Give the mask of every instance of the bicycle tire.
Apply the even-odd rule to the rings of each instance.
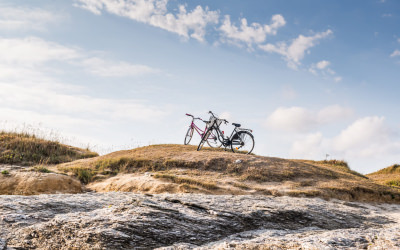
[[[189,127],[187,132],[185,136],[184,143],[184,145],[188,145],[190,142],[193,136],[194,129],[191,127]]]
[[[255,143],[254,138],[254,137],[250,132],[246,131],[239,131],[232,136],[231,150],[235,153],[240,153],[249,154],[253,151]]]
[[[206,138],[208,138],[210,134],[210,132],[214,129],[212,128],[208,128],[206,132],[204,133],[203,137],[202,137],[197,149],[197,151],[200,151],[202,148],[204,144],[207,140]]]
[[[206,141],[209,146],[213,148],[220,148],[222,145],[223,144],[219,141],[218,136],[218,134],[214,129],[210,134]],[[210,138],[211,137],[213,138]]]

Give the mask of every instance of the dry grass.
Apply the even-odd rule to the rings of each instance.
[[[98,156],[98,154],[90,151],[62,144],[56,141],[49,141],[44,139],[38,138],[34,135],[23,133],[0,132],[0,163],[7,164],[15,164],[28,166],[38,164],[57,164],[65,162],[69,162],[74,160]]]
[[[200,181],[192,178],[182,177],[170,174],[155,174],[154,177],[157,178],[166,179],[170,180],[174,183],[181,184],[185,184],[198,186],[204,188],[208,190],[212,190],[219,189],[219,188],[215,183],[207,181]]]
[[[395,164],[377,171],[373,173],[367,175],[368,177],[377,183],[384,185],[392,186],[396,187],[400,187],[400,166],[399,164]]]
[[[115,152],[103,156],[57,165],[59,169],[74,175],[79,176],[82,170],[89,176],[82,178],[86,182],[96,181],[98,175],[111,177],[117,174],[132,174],[139,177],[147,172],[152,172],[155,178],[165,180],[175,184],[188,185],[187,190],[194,187],[203,188],[214,194],[265,194],[333,198],[357,201],[373,201],[400,202],[400,192],[396,189],[374,183],[365,176],[350,169],[346,162],[337,160],[325,161],[292,160],[252,155],[235,154],[230,152],[226,152],[222,149],[208,149],[196,152],[196,146],[170,145],[154,145],[135,149]]]

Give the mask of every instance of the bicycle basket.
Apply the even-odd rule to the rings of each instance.
[[[218,128],[222,122],[223,121],[219,119],[214,117],[211,117],[210,119],[210,123],[209,121],[210,126],[216,125]]]

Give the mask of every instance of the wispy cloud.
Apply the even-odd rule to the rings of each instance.
[[[0,30],[32,30],[45,31],[48,25],[60,20],[60,15],[56,15],[52,12],[41,9],[35,8],[14,7],[6,6],[0,6]]]
[[[324,78],[326,79],[330,79],[336,82],[340,82],[342,79],[342,77],[338,76],[337,75],[335,71],[331,69],[330,65],[332,63],[326,60],[323,60],[316,63],[317,64],[312,64],[309,69],[310,72],[315,75],[320,75]]]
[[[219,15],[218,11],[210,11],[208,7],[204,8],[199,5],[191,11],[187,11],[185,5],[179,5],[179,11],[176,13],[169,12],[167,8],[168,0],[122,0],[118,1],[110,0],[76,0],[74,6],[86,9],[99,16],[104,11],[120,16],[126,17],[141,22],[146,23],[159,28],[175,33],[183,37],[187,38],[191,37],[200,41],[204,41],[204,37],[206,33],[206,25],[218,23]]]
[[[1,115],[2,119],[20,114],[31,114],[26,118],[27,122],[33,120],[34,114],[46,120],[56,117],[73,122],[79,121],[88,123],[92,120],[101,121],[115,121],[119,120],[134,121],[153,121],[165,116],[168,112],[166,107],[160,107],[152,105],[144,101],[129,99],[97,97],[79,87],[66,83],[59,79],[58,72],[64,70],[63,64],[78,65],[94,75],[115,77],[124,76],[135,76],[139,74],[154,73],[155,70],[147,66],[131,64],[126,62],[115,62],[100,58],[92,57],[90,53],[79,48],[69,47],[35,37],[9,39],[0,38],[0,69],[0,114],[14,110],[7,116]]]
[[[240,25],[232,22],[230,15],[226,15],[221,19],[222,25],[217,26],[220,21],[220,10],[210,10],[206,7],[198,5],[192,10],[188,10],[184,5],[178,5],[178,9],[173,11],[168,10],[168,6],[169,0],[75,0],[74,6],[90,11],[96,15],[100,15],[104,12],[112,13],[118,16],[124,17],[175,33],[187,39],[192,38],[202,42],[206,40],[207,28],[209,26],[219,31],[218,37],[215,44],[226,43],[235,45],[241,47],[245,47],[250,51],[259,51],[276,53],[281,54],[289,67],[297,70],[306,53],[309,53],[311,48],[318,44],[319,40],[327,37],[333,33],[330,29],[310,36],[300,35],[288,43],[283,41],[276,44],[266,43],[268,36],[277,34],[278,30],[286,25],[286,20],[282,15],[278,14],[272,16],[269,24],[262,24],[258,22],[249,22],[247,18],[240,18]],[[342,78],[335,76],[336,82]]]
[[[312,36],[308,36],[300,35],[291,42],[289,46],[286,42],[280,42],[274,45],[269,43],[264,45],[260,45],[259,48],[267,52],[276,53],[281,54],[287,62],[287,63],[290,68],[297,69],[300,64],[301,66],[301,61],[304,57],[306,52],[311,48],[318,44],[318,41],[329,36],[334,33],[329,29],[324,32],[317,33]]]
[[[147,74],[156,73],[160,71],[145,65],[133,64],[121,61],[113,62],[115,61],[108,61],[97,57],[94,57],[83,60],[81,64],[85,67],[87,71],[94,75],[105,77],[116,77],[135,76]]]
[[[17,69],[21,71],[23,65],[26,71],[36,65],[43,65],[54,60],[63,63],[68,63],[80,66],[88,72],[94,75],[106,77],[114,77],[135,76],[139,75],[156,73],[160,71],[149,66],[120,61],[111,61],[105,58],[101,58],[91,55],[93,52],[86,52],[79,48],[75,47],[70,47],[62,45],[36,37],[29,37],[25,38],[14,38],[12,39],[0,38],[0,49],[3,53],[0,53],[0,62],[5,66],[0,74],[4,74],[11,73]],[[42,71],[47,68],[45,66]]]
[[[220,28],[219,28],[222,33],[222,38],[220,39],[224,42],[228,42],[239,45],[244,42],[250,49],[253,44],[260,44],[266,41],[267,35],[276,35],[278,29],[286,24],[284,17],[278,14],[271,17],[271,24],[265,24],[263,25],[259,23],[251,23],[249,26],[246,18],[240,19],[241,23],[239,27],[231,23],[230,16],[226,15],[224,20]]]
[[[395,57],[400,56],[400,50],[396,49],[390,56],[391,57]]]

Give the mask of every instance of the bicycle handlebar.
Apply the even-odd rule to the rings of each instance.
[[[226,124],[229,123],[226,119],[221,119],[217,117],[216,116],[212,111],[207,112],[210,114],[215,118],[221,120]]]

